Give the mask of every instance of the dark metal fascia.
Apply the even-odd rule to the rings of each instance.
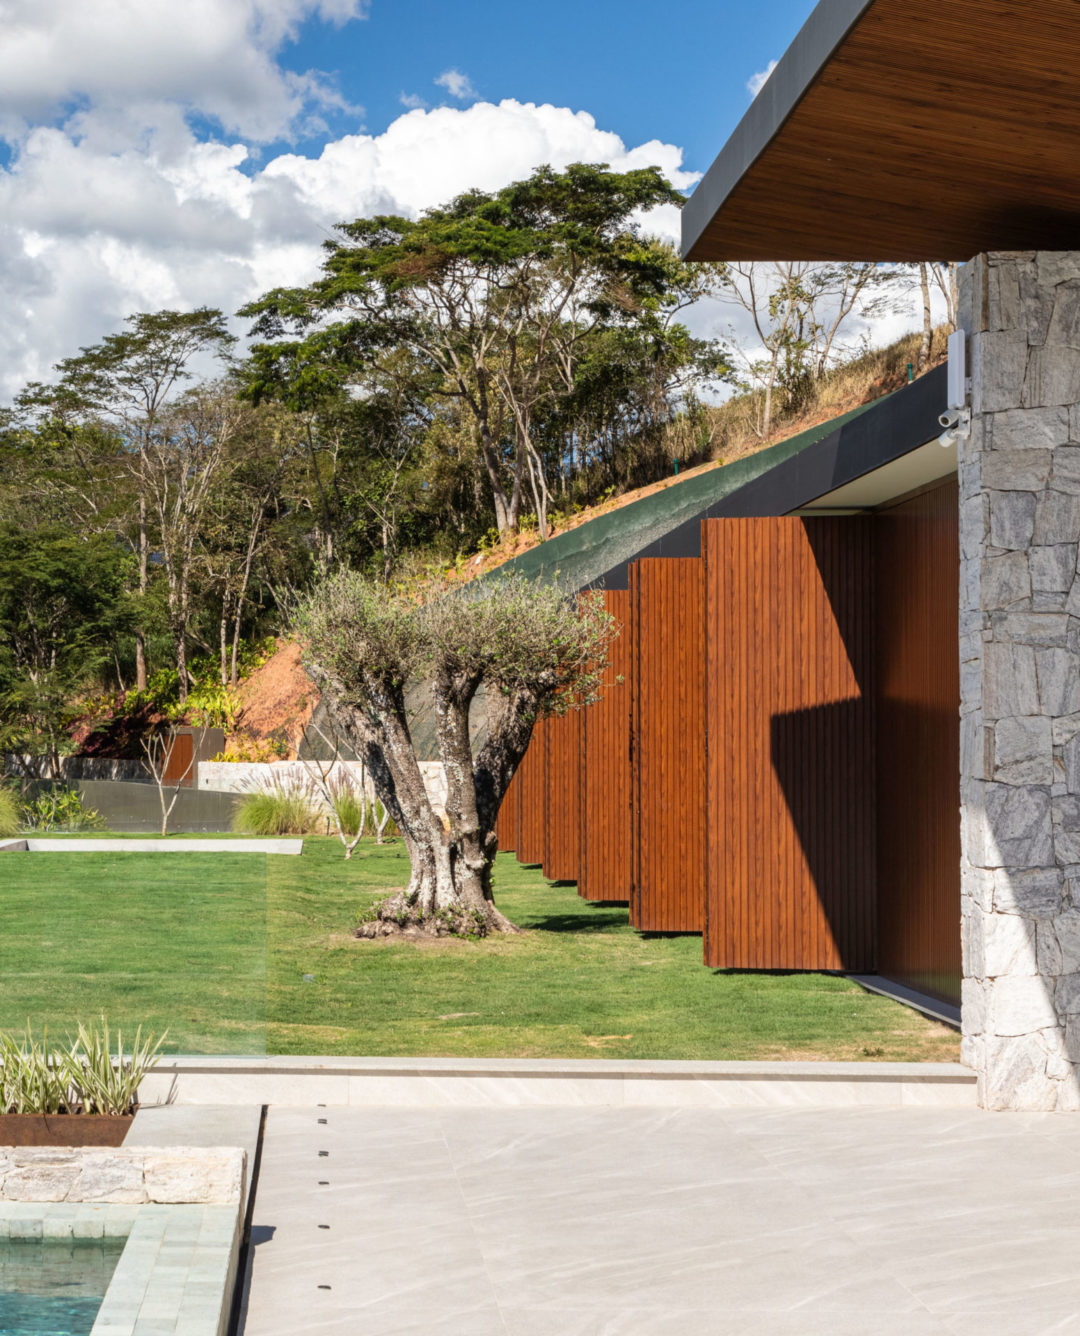
[[[942,432],[938,417],[945,410],[947,397],[947,366],[943,364],[806,448],[695,515],[592,582],[590,588],[628,589],[629,562],[651,557],[701,557],[701,521],[712,518],[781,516],[791,513],[922,446]]]

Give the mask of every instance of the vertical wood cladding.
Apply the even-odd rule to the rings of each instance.
[[[582,792],[584,736],[582,709],[576,709],[545,721],[547,740],[546,846],[543,861],[544,875],[552,880],[577,882],[579,874],[583,798]]]
[[[516,850],[518,861],[527,864],[543,864],[547,844],[548,740],[549,719],[540,719],[535,726],[531,740],[518,772],[520,783],[519,810]]]
[[[703,524],[707,626],[705,670],[710,739],[708,759],[709,833],[705,963],[716,968],[872,970],[874,966],[873,642],[871,520],[779,517],[711,520]]]
[[[585,748],[579,892],[587,901],[628,901],[631,877],[631,835],[630,680],[632,672],[632,643],[629,590],[606,590],[603,605],[619,624],[619,633],[612,644],[601,700],[583,710]]]
[[[496,832],[498,840],[499,852],[509,852],[517,850],[520,817],[521,765],[519,765],[503,798],[499,811],[496,824]]]
[[[630,567],[631,635],[634,670],[631,676],[632,796],[634,818],[632,843],[630,922],[642,930],[701,933],[704,919],[706,819],[705,765],[703,563],[695,557],[639,560]]]
[[[878,743],[877,747],[879,972],[928,994],[958,1004],[960,1000],[960,823],[959,818],[958,491],[955,479],[875,515],[877,611]]]

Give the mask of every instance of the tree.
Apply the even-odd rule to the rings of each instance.
[[[762,263],[727,263],[720,268],[721,296],[748,313],[753,333],[749,349],[742,350],[743,389],[762,391],[762,403],[756,427],[757,435],[767,438],[772,426],[776,397],[782,393],[787,407],[799,407],[811,387],[845,350],[840,332],[854,314],[869,322],[894,306],[891,286],[897,271],[874,263],[823,264],[806,262]]]
[[[150,571],[150,507],[147,470],[148,454],[159,433],[164,411],[178,388],[192,376],[188,366],[195,357],[218,358],[226,356],[235,340],[228,332],[221,312],[208,307],[189,312],[165,311],[135,314],[126,320],[127,329],[57,364],[58,380],[52,385],[31,384],[19,397],[20,407],[62,420],[70,431],[103,427],[121,438],[119,461],[125,463],[135,484],[136,506],[132,544],[137,557],[139,594],[146,595]],[[144,691],[147,680],[145,626],[136,625],[136,688]]]
[[[408,349],[433,384],[432,393],[462,405],[474,428],[500,534],[516,528],[527,485],[544,535],[549,487],[534,430],[538,409],[572,381],[577,343],[596,329],[651,320],[682,282],[685,269],[668,248],[640,236],[635,215],[664,203],[681,205],[682,198],[654,167],[619,174],[600,167],[577,163],[560,174],[542,166],[528,179],[491,194],[473,190],[415,220],[388,215],[340,225],[338,238],[327,243],[322,277],[307,289],[276,289],[240,312],[255,319],[253,333],[267,341],[253,349],[254,393],[286,395],[291,407],[311,406],[389,349]]]
[[[575,603],[555,589],[511,577],[476,584],[421,604],[399,596],[347,569],[323,578],[301,605],[296,619],[307,666],[342,734],[367,767],[378,796],[403,835],[412,867],[406,892],[385,903],[367,930],[370,936],[391,931],[396,923],[418,924],[428,930],[475,934],[514,929],[494,905],[491,870],[497,847],[495,824],[502,798],[527,747],[537,718],[580,706],[593,698],[601,683],[615,624],[596,593]],[[434,713],[439,754],[447,772],[447,828],[429,801],[411,737],[405,691],[416,683],[426,683]],[[469,712],[482,686],[493,702],[487,739],[474,756],[469,729]]]
[[[61,756],[70,749],[69,728],[78,694],[95,686],[108,661],[114,637],[126,627],[129,615],[124,589],[128,557],[111,538],[95,535],[83,538],[60,526],[46,526],[24,531],[8,521],[0,525],[0,749],[23,757],[29,778],[57,777]]]

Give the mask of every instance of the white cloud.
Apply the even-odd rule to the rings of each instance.
[[[425,99],[416,94],[407,94],[403,91],[399,96],[398,100],[400,104],[410,110],[421,109],[425,109],[429,106]]]
[[[438,75],[433,82],[437,85],[442,87],[454,98],[461,101],[475,99],[478,95],[469,78],[464,74],[455,68],[451,68]]]
[[[159,0],[0,0],[0,132],[10,137],[82,100],[97,108],[119,108],[164,102],[217,119],[225,129],[261,141],[284,135],[311,107],[341,106],[340,96],[325,76],[313,70],[299,75],[282,69],[274,57],[310,17],[340,25],[366,16],[366,0]]]
[[[752,75],[747,84],[747,88],[752,98],[756,98],[776,68],[779,61],[774,59],[769,61],[767,68]]]
[[[682,168],[682,150],[657,141],[630,147],[582,111],[509,101],[404,113],[380,135],[356,133],[326,144],[318,157],[282,154],[256,167],[245,143],[199,142],[174,106],[149,103],[130,116],[115,108],[89,109],[63,127],[39,127],[25,136],[8,168],[0,170],[0,285],[8,318],[0,324],[0,399],[6,399],[30,378],[46,378],[54,361],[116,329],[132,311],[209,304],[230,312],[271,286],[307,282],[318,272],[319,244],[339,221],[384,211],[414,215],[471,187],[495,189],[547,162],[559,169],[574,161],[606,162],[619,171],[654,164],[681,189],[697,180]],[[668,205],[650,215],[649,228],[676,239],[678,212]]]

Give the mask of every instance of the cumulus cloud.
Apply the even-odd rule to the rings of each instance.
[[[442,87],[454,98],[461,101],[475,99],[478,95],[468,76],[455,68],[451,68],[436,76],[433,82],[437,85]]]
[[[12,138],[28,125],[47,120],[84,101],[98,108],[167,103],[217,119],[225,130],[266,142],[282,135],[313,106],[341,107],[341,98],[327,78],[315,71],[298,74],[282,69],[274,56],[296,36],[303,21],[315,18],[338,25],[366,16],[365,0],[154,0],[0,0],[0,133]]]
[[[776,68],[779,61],[775,60],[770,60],[766,69],[753,74],[747,83],[747,88],[752,98],[756,98]]]
[[[542,162],[561,168],[575,161],[606,162],[619,171],[656,164],[678,188],[688,189],[697,178],[683,169],[680,148],[657,141],[630,147],[584,112],[511,100],[404,113],[381,134],[355,133],[327,143],[317,157],[288,152],[256,165],[246,144],[199,141],[173,106],[157,106],[135,132],[121,112],[89,109],[67,125],[39,127],[24,137],[7,169],[0,169],[0,277],[8,318],[0,327],[0,397],[6,399],[30,378],[46,378],[54,361],[114,330],[132,311],[215,305],[229,312],[271,286],[307,282],[318,272],[319,244],[339,221],[388,211],[412,216],[469,188],[493,189],[522,177]],[[674,240],[678,233],[678,210],[668,206],[651,214],[648,227]]]

